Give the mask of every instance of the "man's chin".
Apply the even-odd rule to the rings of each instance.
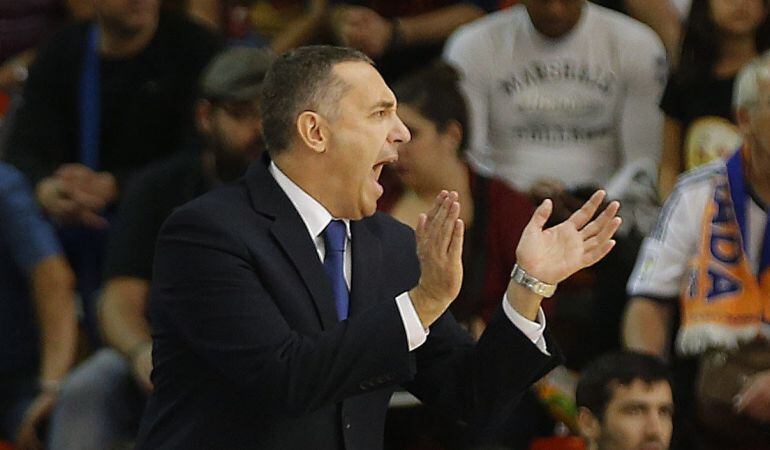
[[[381,195],[378,195],[369,199],[362,205],[359,212],[360,216],[356,219],[360,219],[374,215],[377,211],[377,202]]]

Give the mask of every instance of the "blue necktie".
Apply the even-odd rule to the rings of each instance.
[[[325,248],[325,255],[323,265],[331,284],[337,312],[338,319],[341,321],[348,317],[349,299],[349,295],[347,286],[344,276],[344,254],[347,235],[345,223],[340,220],[332,220],[327,226],[323,233]]]

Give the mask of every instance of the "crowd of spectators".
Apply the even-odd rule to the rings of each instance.
[[[441,190],[458,191],[465,227],[463,288],[450,310],[476,340],[499,306],[516,259],[515,249],[534,207],[547,197],[554,201],[553,224],[566,219],[597,187],[622,204],[623,227],[610,257],[562,282],[555,296],[543,303],[549,326],[567,362],[525,394],[514,411],[500,411],[501,428],[488,436],[469,436],[467,428],[410,402],[392,409],[385,441],[389,448],[432,449],[489,448],[565,448],[620,449],[645,444],[674,449],[770,448],[770,225],[770,56],[769,0],[161,0],[0,0],[0,295],[0,437],[18,450],[131,448],[152,381],[152,343],[146,308],[151,289],[154,244],[162,223],[175,208],[213,188],[241,177],[250,163],[265,157],[258,100],[262,79],[274,56],[303,45],[323,44],[353,47],[371,58],[396,95],[399,115],[412,135],[400,148],[398,161],[381,174],[385,191],[377,207],[413,228]]]

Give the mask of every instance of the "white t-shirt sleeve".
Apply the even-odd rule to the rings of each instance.
[[[665,85],[667,74],[667,64],[665,50],[661,41],[653,31],[640,25],[627,30],[626,38],[621,41],[622,72],[624,92],[619,116],[619,145],[622,152],[621,168],[643,158],[658,162],[662,146],[662,131],[664,116],[659,104]]]
[[[459,29],[448,39],[444,49],[443,59],[458,70],[460,77],[460,86],[468,104],[469,121],[471,141],[466,156],[478,171],[486,175],[491,175],[494,170],[490,156],[491,150],[488,143],[489,121],[490,108],[489,97],[491,91],[490,80],[490,67],[495,62],[491,54],[493,47],[488,38],[485,31],[479,28],[466,26]]]
[[[687,265],[696,252],[701,229],[701,223],[706,203],[711,191],[707,179],[693,182],[686,181],[684,186],[680,183],[665,203],[656,228],[650,236],[645,239],[636,262],[636,265],[627,285],[629,296],[639,296],[658,299],[678,298],[686,273]]]

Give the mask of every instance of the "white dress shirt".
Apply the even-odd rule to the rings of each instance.
[[[297,210],[314,242],[319,257],[322,262],[325,255],[325,246],[322,233],[331,220],[335,219],[327,209],[290,179],[272,161],[268,170]],[[407,291],[395,297],[395,299],[407,337],[409,351],[416,349],[426,341],[429,330],[424,329]],[[537,322],[530,321],[519,314],[504,297],[503,302],[503,309],[507,317],[516,326],[544,353],[548,354],[543,334],[546,323],[542,308],[538,313]],[[349,290],[350,286],[352,261],[350,223],[349,219],[340,219],[345,223],[347,236],[344,255],[344,277]]]

